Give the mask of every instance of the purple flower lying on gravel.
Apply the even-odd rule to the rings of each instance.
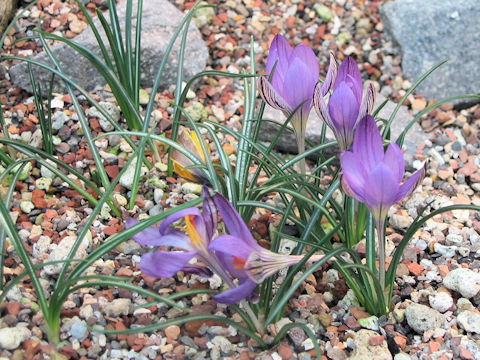
[[[303,152],[305,147],[305,138],[306,124],[312,105],[314,89],[319,77],[319,63],[313,51],[308,46],[301,44],[297,46],[293,49],[282,35],[277,34],[271,44],[266,66],[266,72],[272,77],[270,82],[266,76],[259,77],[259,92],[264,101],[274,108],[282,111],[286,117],[290,116],[296,108],[300,106],[291,119],[291,123],[296,134],[299,152]]]
[[[323,84],[319,83],[315,89],[314,96],[314,106],[318,115],[333,131],[341,150],[349,150],[352,144],[355,130],[359,122],[365,115],[370,113],[373,109],[375,98],[375,91],[372,83],[369,84],[365,94],[363,94],[363,86],[360,72],[356,63],[351,57],[347,57],[342,63],[337,72],[337,67],[335,58],[331,54],[330,65],[327,75],[327,79]],[[328,89],[325,85],[328,85],[327,81],[334,81],[333,90],[327,106],[325,99]]]
[[[394,204],[413,192],[423,179],[426,171],[426,165],[415,173],[402,184],[405,171],[403,153],[399,146],[395,143],[390,143],[385,153],[384,151],[382,137],[373,117],[367,114],[358,124],[353,145],[353,151],[344,151],[341,155],[341,163],[343,172],[342,181],[342,186],[345,192],[352,197],[366,204],[377,221],[382,221],[386,218],[389,208]]]
[[[215,301],[227,304],[236,303],[245,298],[252,299],[256,296],[254,292],[256,285],[283,268],[297,263],[304,257],[276,254],[259,246],[253,238],[239,214],[233,207],[219,192],[212,198],[205,186],[203,192],[203,212],[194,207],[181,210],[165,219],[160,226],[152,226],[136,234],[133,239],[142,245],[155,246],[167,246],[184,250],[183,252],[158,250],[141,256],[140,269],[148,275],[155,277],[172,277],[179,271],[189,272],[204,276],[210,276],[213,272],[217,273],[231,289],[214,296]],[[212,240],[217,228],[217,208],[231,235],[221,235]],[[127,219],[126,227],[130,227],[139,222],[134,219]],[[207,266],[188,263],[195,257]],[[183,219],[185,224],[180,230],[178,226],[170,227]],[[321,259],[323,255],[311,256],[310,261],[315,261]],[[234,284],[234,279],[238,279],[238,285]]]
[[[148,275],[155,277],[173,277],[179,270],[206,276],[212,275],[212,271],[216,273],[229,285],[230,289],[213,297],[217,301],[228,304],[234,303],[251,296],[256,285],[246,276],[240,276],[236,273],[229,274],[227,269],[222,266],[223,262],[214,252],[209,249],[209,245],[217,230],[217,212],[213,200],[205,186],[203,192],[203,209],[201,213],[197,208],[193,207],[181,210],[169,216],[158,226],[152,226],[136,234],[133,239],[142,245],[157,246],[169,246],[185,251],[167,251],[159,250],[142,255],[140,269]],[[195,257],[207,266],[188,263]],[[139,221],[128,218],[126,226],[130,227]],[[184,227],[171,226],[183,219]],[[236,287],[231,276],[238,278],[240,285]]]

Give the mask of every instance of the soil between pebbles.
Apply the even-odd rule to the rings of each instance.
[[[290,300],[286,317],[269,330],[272,337],[282,323],[293,321],[306,323],[314,330],[327,359],[361,358],[382,359],[395,355],[395,359],[480,359],[480,315],[478,311],[480,283],[480,216],[466,211],[455,211],[433,218],[416,235],[407,248],[397,273],[397,286],[394,297],[395,309],[388,318],[375,319],[361,310],[349,294],[341,276],[328,266],[311,276]],[[258,67],[262,69],[271,38],[280,31],[293,44],[306,43],[317,53],[324,75],[330,49],[340,58],[350,54],[358,60],[364,78],[375,82],[378,92],[398,101],[412,83],[402,77],[401,60],[393,46],[384,39],[378,13],[379,1],[326,1],[327,8],[317,8],[314,1],[222,1],[213,15],[197,21],[210,53],[209,68],[237,72],[248,66],[250,36],[254,36]],[[162,306],[137,307],[147,300],[127,291],[112,289],[89,289],[75,294],[65,303],[62,311],[61,354],[66,359],[222,359],[309,359],[315,357],[312,345],[302,330],[292,330],[278,346],[265,352],[243,334],[215,323],[190,323],[149,334],[107,336],[86,330],[85,324],[108,329],[123,329],[135,325],[146,325],[181,315],[177,310]],[[432,209],[458,203],[480,205],[479,138],[480,106],[458,111],[446,105],[422,119],[422,126],[431,135],[430,140],[418,146],[413,168],[429,158],[428,176],[410,199],[392,209],[388,230],[391,251],[420,208],[433,200]],[[90,205],[77,193],[66,188],[44,168],[34,165],[28,177],[17,185],[12,211],[19,233],[37,263],[59,255],[91,212]],[[10,359],[47,359],[51,350],[42,327],[43,320],[29,282],[24,282],[8,295],[2,310],[0,337],[1,356]],[[38,44],[29,40],[13,41],[26,35],[41,18],[43,30],[59,32],[70,38],[84,29],[75,1],[40,0],[38,7],[21,20],[7,38],[2,52],[29,56],[41,50]],[[141,247],[129,241],[94,265],[91,271],[133,278],[135,284],[169,295],[195,286],[217,288],[221,285],[215,277],[205,283],[194,276],[178,276],[171,279],[154,279],[144,275],[138,269]],[[231,79],[207,78],[195,90],[195,97],[187,104],[198,109],[199,116],[222,122],[238,129],[241,125],[242,84]],[[167,178],[162,165],[148,174],[149,179],[137,198],[137,207],[124,217],[150,215],[198,196],[198,187],[177,178]],[[53,102],[55,135],[60,139],[55,148],[60,159],[89,175],[93,167],[92,158],[73,115],[70,97],[59,94]],[[0,82],[0,95],[12,138],[40,145],[38,122],[31,97],[10,83],[4,70],[12,64],[0,63],[4,77]],[[114,136],[96,143],[103,150],[109,176],[116,177],[131,149]],[[123,220],[103,212],[91,228],[91,241],[80,250],[86,254],[109,236],[123,230]],[[236,316],[223,306],[203,295],[180,301],[197,312]],[[169,131],[173,88],[156,95],[156,116],[162,119],[159,131]],[[276,221],[270,213],[258,213],[250,225],[257,240],[268,240],[268,225]],[[10,245],[5,266],[5,275],[7,282],[23,269]],[[429,103],[422,95],[414,95],[406,103],[414,115]],[[46,290],[51,287],[58,268],[45,269],[42,280]],[[125,205],[129,189],[118,185],[115,202]],[[99,101],[115,102],[107,89],[100,89],[94,94]],[[92,116],[90,123],[94,135],[105,131],[100,122]],[[223,146],[235,156],[235,141],[226,135]],[[194,3],[180,0],[173,2],[183,12]],[[105,8],[105,3],[94,1],[86,4],[90,9]],[[120,148],[117,155],[107,152],[114,147]],[[362,336],[368,339],[365,344],[358,341]],[[360,329],[376,330],[373,335]]]

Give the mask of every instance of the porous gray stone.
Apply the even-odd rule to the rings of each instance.
[[[417,145],[422,143],[428,139],[428,135],[424,132],[418,123],[414,123],[404,140],[404,155],[407,165],[411,167],[413,160],[413,155],[416,153]],[[320,144],[323,123],[317,115],[314,109],[311,110],[307,123],[306,134],[306,139],[316,145]],[[400,106],[398,111],[391,126],[391,139],[395,140],[413,119],[406,106]],[[294,132],[286,130],[281,136],[277,144],[277,149],[281,151],[292,153],[297,153],[297,146]],[[274,139],[281,126],[269,121],[263,121],[259,135],[260,140],[270,142]],[[281,111],[274,109],[267,105],[264,114],[263,118],[282,124],[286,119]],[[397,104],[389,100],[378,114],[377,118],[388,120],[393,112]],[[376,93],[375,109],[383,103],[386,99],[382,94]],[[325,150],[326,156],[338,155],[339,147],[329,148]],[[326,137],[328,142],[334,140],[333,132],[327,127]]]
[[[408,325],[415,331],[420,334],[423,334],[425,331],[441,327],[445,320],[445,317],[439,312],[427,306],[419,304],[414,303],[407,307],[405,311],[405,315],[407,320]]]
[[[478,294],[480,290],[480,274],[473,271],[469,269],[463,268],[457,268],[448,273],[443,280],[443,285],[447,288],[459,292],[463,297],[467,298],[471,298]]]
[[[369,330],[362,329],[357,332],[354,337],[354,349],[353,353],[349,359],[354,360],[388,360],[393,359],[392,355],[389,350],[386,340],[378,345],[370,345],[369,342],[370,337],[374,336],[378,336],[380,335],[376,332]]]
[[[480,21],[480,2],[476,0],[439,0],[422,2],[420,10],[418,0],[395,0],[382,6],[380,12],[385,31],[400,48],[402,56],[402,69],[404,74],[409,80],[414,81],[436,64],[445,59],[450,60],[431,74],[417,89],[417,93],[423,93],[429,98],[441,100],[452,96],[480,92],[480,74],[478,70],[478,59],[480,55]],[[465,99],[454,102],[458,105],[470,104],[477,101],[470,99]]]
[[[446,312],[446,311],[452,307],[454,303],[452,298],[450,294],[447,292],[442,292],[444,291],[440,292],[436,292],[430,295],[429,296],[429,303],[432,308],[442,313]]]
[[[457,317],[457,322],[461,328],[468,332],[472,332],[475,333],[480,334],[480,315],[477,311],[465,310],[460,313]]]
[[[126,298],[118,298],[120,299],[115,299],[111,302],[106,305],[105,308],[105,313],[109,316],[118,317],[122,315],[127,315],[130,313],[131,309],[131,300]]]
[[[25,327],[17,327],[10,328],[8,327],[0,329],[0,348],[4,349],[11,350],[18,348],[22,342],[30,337],[31,333],[29,329]]]
[[[141,52],[141,85],[146,88],[151,87],[171,37],[185,15],[166,0],[143,1]],[[89,91],[93,90],[95,87],[105,85],[105,81],[90,62],[64,43],[59,43],[51,48],[66,74],[72,78],[77,84]],[[187,40],[184,63],[184,79],[189,79],[195,74],[204,69],[208,56],[208,50],[195,24],[191,23]],[[162,88],[175,83],[177,71],[179,47],[180,40],[178,40],[172,51],[164,69],[161,86]],[[27,69],[27,63],[23,62],[14,66],[9,71],[14,84],[31,92],[31,86]],[[72,40],[101,56],[99,47],[91,29],[87,29]],[[40,81],[43,87],[47,88],[52,74],[47,70],[34,66],[35,78]],[[121,1],[117,7],[120,24],[125,25],[126,1]],[[34,57],[35,60],[45,63],[50,63],[48,56],[43,52]],[[55,80],[55,91],[60,92],[64,90],[63,81],[57,76]],[[94,22],[100,30],[99,20],[95,18]],[[108,46],[107,38],[103,35],[104,42]],[[136,1],[134,1],[134,15],[136,11]],[[110,18],[106,13],[106,19]],[[103,30],[99,32],[103,34]]]

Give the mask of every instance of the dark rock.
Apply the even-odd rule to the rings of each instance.
[[[400,46],[402,54],[402,68],[406,77],[414,81],[436,64],[445,59],[450,60],[430,75],[417,89],[417,93],[422,93],[431,98],[441,100],[452,96],[480,92],[480,74],[478,70],[478,59],[480,55],[480,24],[478,20],[480,16],[480,3],[476,0],[443,0],[423,2],[420,10],[417,0],[397,0],[388,3],[381,7],[381,16],[385,31]],[[466,99],[455,101],[456,105],[468,105],[479,100]]]
[[[142,23],[141,82],[143,87],[147,88],[152,86],[157,71],[169,41],[184,15],[166,0],[144,1]],[[70,47],[61,43],[50,48],[65,72],[69,76],[80,86],[91,92],[95,87],[105,85],[104,79],[96,70],[92,64]],[[185,53],[184,76],[187,80],[204,69],[208,56],[208,50],[197,28],[191,23]],[[164,69],[161,86],[165,87],[175,82],[177,70],[179,46],[180,40],[178,40]],[[14,66],[10,70],[10,74],[15,85],[27,90],[32,91],[27,69],[27,63],[23,62]],[[72,40],[100,55],[99,47],[91,29],[89,28]],[[48,71],[34,66],[35,78],[42,83],[42,87],[46,88],[51,75]],[[120,23],[123,27],[125,23],[125,15],[126,1],[122,1],[117,7]],[[50,63],[48,56],[44,52],[34,56],[35,60],[46,63]],[[56,76],[55,92],[59,92],[64,89],[62,80]],[[95,23],[100,30],[99,22],[95,18]],[[136,9],[135,1],[132,9]],[[105,45],[109,42],[104,38]],[[104,15],[108,18],[108,14]]]

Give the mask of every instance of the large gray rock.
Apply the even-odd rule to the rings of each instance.
[[[404,142],[405,158],[408,165],[412,164],[414,154],[416,153],[417,145],[422,143],[428,139],[428,135],[423,131],[419,124],[415,123],[408,133]],[[320,137],[323,123],[319,118],[313,108],[307,122],[306,139],[316,145],[320,144]],[[392,134],[391,138],[395,140],[413,119],[406,106],[401,106],[398,111],[391,127]],[[285,131],[279,140],[277,148],[281,151],[293,153],[297,153],[297,148],[296,139],[292,131]],[[274,138],[279,130],[280,126],[271,122],[264,121],[259,135],[260,140],[271,142]],[[279,123],[283,123],[286,119],[281,111],[274,109],[267,105],[264,114],[264,119],[273,120]],[[397,105],[390,100],[380,111],[377,118],[388,120]],[[378,93],[376,96],[376,102],[375,109],[387,99],[382,95]],[[337,155],[339,150],[336,146],[335,148],[329,148],[326,152],[327,155]],[[334,139],[333,132],[328,128],[326,135],[328,142]]]
[[[0,34],[4,34],[3,33],[8,25],[9,22],[15,13],[17,0],[3,0],[1,1],[0,2]]]
[[[151,87],[171,37],[185,15],[166,0],[143,1],[141,53],[141,83],[143,87]],[[105,85],[105,81],[88,60],[81,56],[77,52],[67,45],[61,43],[52,47],[52,51],[61,64],[65,72],[74,79],[77,84],[89,91],[100,85]],[[197,28],[191,23],[189,29],[185,54],[184,75],[185,79],[189,79],[195,74],[204,69],[208,56],[208,50]],[[179,44],[181,39],[177,39],[176,45],[173,49],[164,70],[161,85],[165,87],[175,83],[178,61]],[[31,87],[26,63],[20,63],[10,68],[10,74],[14,83],[24,89],[31,91]],[[99,55],[100,51],[92,30],[88,28],[72,40],[86,47]],[[47,89],[51,74],[47,71],[38,67],[34,67],[36,78],[42,82],[44,89]],[[123,26],[125,22],[126,1],[124,0],[117,7],[120,22]],[[46,63],[50,63],[47,55],[42,52],[33,59]],[[56,86],[55,91],[59,92],[63,87],[63,82],[56,76]],[[95,23],[100,30],[98,19],[95,19]],[[136,9],[136,1],[134,1],[134,9]],[[104,15],[108,18],[108,13]]]
[[[478,70],[478,59],[480,55],[480,20],[480,2],[476,0],[447,0],[425,1],[420,3],[416,0],[396,0],[386,4],[381,7],[382,22],[386,33],[390,35],[395,43],[400,46],[402,55],[402,68],[405,76],[411,80],[416,80],[424,73],[437,63],[445,59],[450,60],[434,72],[417,89],[417,93],[424,93],[427,97],[441,100],[448,97],[470,93],[480,93],[480,74]],[[474,102],[470,99],[455,102],[458,106]]]

